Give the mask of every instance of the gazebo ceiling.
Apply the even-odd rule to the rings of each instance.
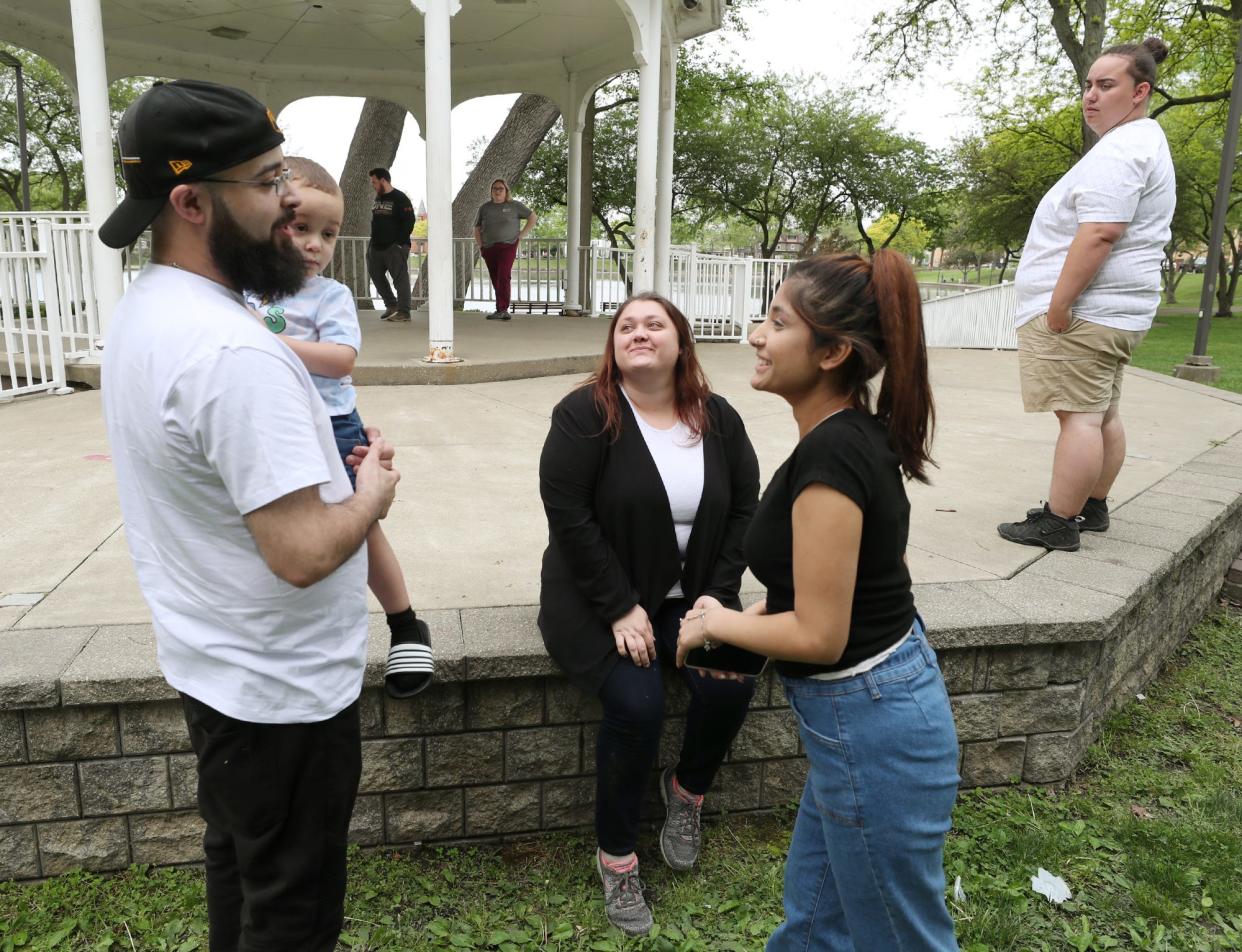
[[[109,77],[156,75],[230,80],[264,94],[275,107],[307,95],[385,95],[416,109],[424,81],[423,15],[406,0],[299,0],[279,2],[232,0],[101,0]],[[454,101],[490,93],[525,91],[551,93],[573,72],[600,78],[635,65],[634,51],[638,45],[624,0],[463,0],[451,24]],[[44,55],[72,76],[72,36],[69,0],[4,0],[0,15],[0,37]],[[724,0],[664,0],[680,41],[719,28]]]

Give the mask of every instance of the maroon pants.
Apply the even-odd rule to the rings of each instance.
[[[481,254],[487,266],[490,279],[496,293],[497,311],[508,311],[511,298],[511,273],[518,246],[518,241],[510,243],[497,243],[481,248]]]

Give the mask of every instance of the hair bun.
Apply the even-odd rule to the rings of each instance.
[[[1151,55],[1156,64],[1162,63],[1167,57],[1169,53],[1169,46],[1161,39],[1157,37],[1149,37],[1142,44]]]

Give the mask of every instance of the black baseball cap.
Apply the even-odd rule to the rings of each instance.
[[[282,144],[284,139],[272,112],[250,94],[234,87],[199,81],[181,80],[156,84],[130,105],[119,122],[117,139],[127,195],[99,229],[100,240],[109,247],[122,248],[132,244],[161,211],[171,190],[178,184],[202,180],[247,161]]]

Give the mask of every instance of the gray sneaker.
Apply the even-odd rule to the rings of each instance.
[[[597,850],[595,857],[595,864],[603,885],[605,912],[610,923],[629,936],[643,936],[650,931],[654,923],[652,914],[643,897],[643,884],[638,875],[637,858],[626,872],[617,872],[604,865]]]
[[[662,799],[666,807],[666,818],[660,836],[660,849],[666,864],[675,871],[683,872],[691,869],[698,858],[701,846],[701,815],[703,796],[697,796],[692,803],[687,801],[673,788],[674,768],[669,766],[662,774],[660,787]]]

